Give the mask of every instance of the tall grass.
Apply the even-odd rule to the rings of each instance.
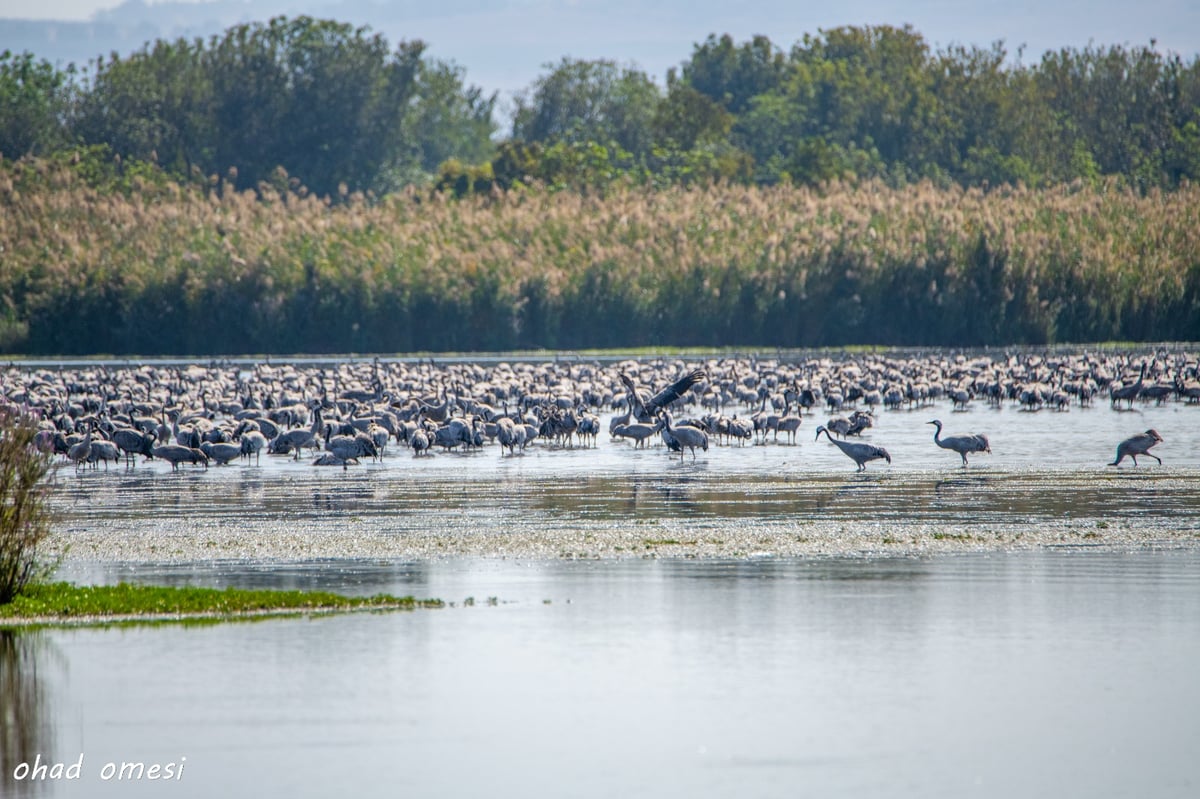
[[[384,352],[678,345],[816,346],[849,344],[978,345],[1126,340],[1200,339],[1200,188],[1142,195],[1110,185],[982,190],[915,184],[897,189],[874,183],[817,187],[622,189],[591,195],[533,190],[459,200],[411,194],[331,205],[315,197],[134,183],[131,192],[98,192],[65,166],[8,162],[0,172],[0,348],[31,354]]]

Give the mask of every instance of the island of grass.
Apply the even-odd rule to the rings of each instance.
[[[441,600],[379,594],[367,597],[351,597],[323,591],[221,589],[192,587],[167,587],[129,584],[79,586],[65,582],[29,584],[11,603],[0,605],[0,626],[20,625],[76,624],[152,621],[228,620],[276,615],[300,615],[363,611],[407,610],[444,607]]]

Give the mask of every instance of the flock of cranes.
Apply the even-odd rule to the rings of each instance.
[[[1194,356],[1159,352],[1141,356],[938,356],[907,358],[871,355],[833,359],[714,358],[699,362],[665,359],[600,362],[565,357],[546,363],[382,360],[332,362],[325,364],[220,363],[180,365],[98,365],[72,369],[8,367],[2,374],[3,401],[37,416],[42,429],[39,441],[77,467],[157,458],[173,466],[223,464],[239,460],[261,462],[262,456],[311,457],[313,465],[347,467],[401,448],[420,458],[433,451],[474,450],[498,443],[501,453],[515,455],[533,443],[595,446],[603,413],[610,412],[609,436],[641,448],[659,441],[682,459],[708,451],[710,444],[793,443],[805,416],[830,415],[816,430],[864,471],[871,460],[893,460],[886,448],[862,439],[881,409],[921,409],[949,399],[955,411],[976,403],[1012,403],[1027,411],[1062,411],[1107,399],[1115,410],[1139,401],[1200,403],[1200,371]],[[965,470],[970,455],[992,452],[987,434],[943,435],[943,421],[932,419],[934,445],[958,454]],[[1120,442],[1113,465],[1144,455],[1163,438],[1153,429]]]

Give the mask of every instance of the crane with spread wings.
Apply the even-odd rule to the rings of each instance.
[[[638,389],[630,377],[622,371],[619,377],[628,390],[628,401],[634,415],[640,422],[650,422],[655,420],[658,413],[677,400],[698,383],[706,379],[706,372],[702,369],[695,369],[686,375],[652,396]]]

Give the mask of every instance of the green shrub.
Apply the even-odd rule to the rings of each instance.
[[[37,446],[37,427],[31,418],[11,408],[0,408],[0,604],[10,603],[32,579],[42,576],[46,569],[40,550],[49,531],[50,519],[46,498],[48,489],[47,479],[52,455]]]

